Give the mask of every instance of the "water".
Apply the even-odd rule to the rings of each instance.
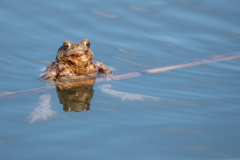
[[[132,159],[240,159],[240,108],[239,104],[240,90],[240,60],[236,59],[191,67],[155,74],[117,81],[98,83],[91,88],[80,88],[60,94],[54,90],[0,100],[1,111],[0,116],[0,159]],[[163,1],[152,0],[148,1],[125,0],[117,1],[103,0],[79,1],[75,0],[63,1],[30,1],[26,0],[18,1],[1,1],[0,10],[1,55],[0,64],[0,94],[47,86],[44,82],[39,81],[38,77],[42,69],[55,59],[57,50],[65,40],[77,42],[85,38],[90,40],[95,60],[102,62],[119,74],[134,72],[164,66],[179,64],[189,61],[240,51],[240,22],[238,17],[240,4],[238,0],[198,1],[179,0]],[[70,101],[71,95],[78,94],[79,89],[83,91],[80,100]],[[101,89],[102,84],[110,86],[107,90]]]

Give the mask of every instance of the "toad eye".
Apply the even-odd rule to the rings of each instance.
[[[64,42],[63,43],[63,48],[64,50],[68,49],[69,45],[68,43]]]
[[[88,41],[87,40],[86,45],[89,49],[90,47],[90,42]]]
[[[68,40],[63,42],[63,47],[62,45],[63,49],[64,50],[65,50],[73,47],[74,43],[73,45],[73,42],[72,42]]]

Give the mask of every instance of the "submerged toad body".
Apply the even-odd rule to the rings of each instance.
[[[61,78],[74,78],[78,76],[88,76],[93,77],[101,73],[106,74],[112,74],[113,72],[107,67],[102,63],[93,61],[93,53],[90,47],[90,43],[88,39],[84,39],[78,43],[74,43],[70,41],[64,41],[62,46],[58,49],[58,51],[55,62],[52,62],[45,70],[42,76],[41,77],[42,80],[51,82]]]

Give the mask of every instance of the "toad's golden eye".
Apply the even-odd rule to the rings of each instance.
[[[89,49],[90,47],[90,42],[88,41],[87,40],[86,45]]]
[[[68,49],[69,45],[68,43],[64,42],[63,43],[63,48],[64,50]]]
[[[73,47],[74,43],[73,45],[73,42],[72,42],[68,40],[63,42],[63,47],[62,45],[63,49],[64,50],[65,50]]]
[[[90,43],[88,39],[84,39],[79,43],[88,48],[90,48]]]

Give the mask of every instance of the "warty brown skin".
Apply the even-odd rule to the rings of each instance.
[[[42,80],[50,82],[56,81],[57,79],[64,78],[74,78],[78,76],[82,76],[84,75],[89,77],[93,77],[96,76],[101,73],[106,74],[112,74],[113,72],[107,67],[102,63],[98,62],[95,62],[93,59],[94,56],[92,51],[90,47],[90,43],[88,39],[84,39],[78,43],[74,43],[70,41],[64,41],[62,46],[58,49],[58,51],[55,62],[53,62],[46,68],[41,77]]]

